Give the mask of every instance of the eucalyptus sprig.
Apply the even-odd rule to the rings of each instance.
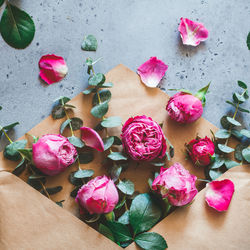
[[[246,129],[242,128],[242,124],[237,120],[237,116],[238,112],[250,113],[250,110],[246,109],[241,106],[249,97],[247,84],[241,81],[238,81],[238,86],[242,89],[241,93],[235,92],[232,97],[233,101],[225,101],[236,109],[231,117],[226,115],[222,117],[220,121],[223,128],[219,130],[213,135],[214,139],[214,143],[216,147],[216,153],[214,162],[210,166],[205,169],[205,173],[206,177],[213,180],[219,177],[223,173],[227,170],[233,167],[245,162],[250,163],[250,146],[249,148],[250,131]],[[228,145],[232,137],[236,137],[240,142],[235,148]],[[229,158],[229,154],[234,152],[234,156],[236,160],[240,161],[240,163],[232,160]]]

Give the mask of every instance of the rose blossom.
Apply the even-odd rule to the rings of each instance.
[[[186,145],[188,153],[192,160],[195,165],[200,166],[205,166],[209,165],[212,161],[214,157],[215,146],[214,145],[210,138],[206,137],[205,138],[201,138],[192,140]]]
[[[36,167],[42,172],[48,175],[52,176],[62,172],[75,161],[75,157],[77,156],[77,152],[74,146],[69,142],[67,138],[61,135],[53,134],[48,134],[41,137],[37,142],[33,144],[32,148],[33,154],[33,161]]]
[[[232,198],[234,191],[234,185],[232,181],[228,179],[223,179],[225,180],[217,181],[213,181],[207,184],[207,187],[205,195],[205,199],[207,203],[210,207],[212,207],[218,211],[226,211],[228,208]]]
[[[201,100],[194,96],[190,94],[182,92],[179,92],[170,98],[167,104],[166,109],[167,110],[170,117],[172,119],[180,123],[191,123],[195,121],[200,118],[203,112],[203,108]]]
[[[191,202],[194,198],[198,192],[195,185],[195,182],[197,178],[196,176],[190,174],[188,170],[186,170],[180,163],[175,163],[174,165],[168,168],[161,168],[160,174],[156,177],[152,184],[152,189],[161,194],[163,199],[167,199],[170,204],[174,206],[183,206]]]
[[[123,127],[121,136],[124,149],[129,156],[134,160],[139,161],[150,161],[158,157],[162,159],[165,155],[167,147],[165,138],[162,130],[158,123],[152,120],[153,119],[144,115],[142,116],[136,116],[133,118],[129,118],[126,122]]]
[[[76,201],[80,206],[81,208],[85,208],[91,214],[100,214],[112,212],[118,202],[119,198],[118,192],[116,187],[113,181],[104,175],[105,176],[99,176],[91,180],[86,184],[81,187],[76,197]]]

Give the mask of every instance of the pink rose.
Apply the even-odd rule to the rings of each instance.
[[[194,96],[190,94],[182,92],[179,92],[170,98],[167,104],[166,109],[167,110],[170,117],[172,119],[180,123],[191,123],[195,121],[200,118],[203,112],[203,108],[201,100]]]
[[[174,206],[183,206],[191,202],[194,198],[198,192],[195,185],[195,182],[197,178],[196,176],[190,174],[188,170],[186,170],[180,163],[175,163],[174,165],[168,168],[161,168],[160,174],[156,177],[152,184],[152,189],[161,194],[163,199],[167,199],[170,204]]]
[[[124,149],[129,156],[134,160],[139,161],[150,161],[158,157],[162,159],[165,155],[167,147],[165,138],[162,130],[158,123],[152,120],[153,119],[144,115],[142,116],[137,116],[133,118],[129,118],[126,122],[123,127],[121,136]]]
[[[198,166],[206,166],[210,164],[213,160],[215,151],[215,147],[213,143],[210,138],[206,137],[205,138],[197,139],[192,140],[186,145],[188,153],[190,156],[194,164]]]
[[[112,212],[118,202],[119,198],[118,192],[114,182],[104,175],[105,176],[99,176],[91,180],[86,184],[82,186],[78,193],[76,197],[76,202],[81,206],[79,207],[84,208],[91,214],[102,214]]]
[[[75,157],[77,156],[77,152],[74,146],[69,142],[67,138],[61,135],[52,134],[48,134],[41,137],[37,142],[33,144],[33,161],[36,167],[42,172],[48,175],[52,176],[58,174],[62,172],[75,161]]]

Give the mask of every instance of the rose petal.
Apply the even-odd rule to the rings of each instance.
[[[181,22],[179,25],[178,29],[180,33],[183,43],[183,44],[188,45],[195,46],[199,45],[201,41],[205,41],[208,37],[209,32],[208,31],[204,26],[202,23],[195,22],[189,19],[185,18],[181,18]]]
[[[80,128],[81,132],[81,138],[87,146],[95,149],[101,152],[105,151],[104,150],[104,146],[103,141],[99,134],[94,130],[88,127],[82,127]]]
[[[51,55],[46,55],[42,56],[39,62],[40,72],[40,76],[47,84],[51,84],[59,81],[63,79],[67,73],[68,72],[68,68],[63,58],[59,56],[53,54]]]
[[[138,73],[143,83],[147,86],[153,88],[157,86],[164,75],[168,68],[168,65],[167,65],[162,61],[158,59],[155,57],[151,57],[150,59],[143,64],[137,69],[137,73]]]
[[[207,190],[205,194],[205,199],[207,203],[210,207],[212,207],[218,211],[225,211],[227,210],[232,198],[234,191],[234,186],[233,182],[228,179],[224,179],[226,180],[217,181],[213,181],[207,184]]]

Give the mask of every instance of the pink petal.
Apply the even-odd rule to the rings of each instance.
[[[40,72],[40,76],[46,83],[51,84],[59,81],[63,79],[67,73],[68,72],[68,68],[63,58],[59,56],[53,54],[51,55],[46,55],[42,56],[39,62]]]
[[[202,23],[195,22],[189,19],[185,18],[181,18],[181,22],[179,25],[178,29],[180,33],[183,43],[183,44],[188,45],[196,46],[200,44],[201,41],[205,41],[208,37],[209,32],[208,31],[204,26]]]
[[[101,152],[105,151],[104,150],[104,145],[102,140],[99,134],[94,130],[88,127],[82,127],[80,128],[81,132],[81,138],[87,146],[95,149]]]
[[[158,59],[156,58],[158,57],[151,57],[150,59],[140,66],[137,70],[137,72],[141,78],[142,82],[147,86],[153,88],[157,86],[164,75],[168,68],[168,65],[167,65],[162,61]]]
[[[218,211],[226,211],[228,208],[232,198],[234,191],[234,186],[233,182],[228,179],[224,179],[226,180],[217,181],[213,181],[207,184],[207,190],[205,194],[205,199],[207,203],[210,207],[212,207]]]

